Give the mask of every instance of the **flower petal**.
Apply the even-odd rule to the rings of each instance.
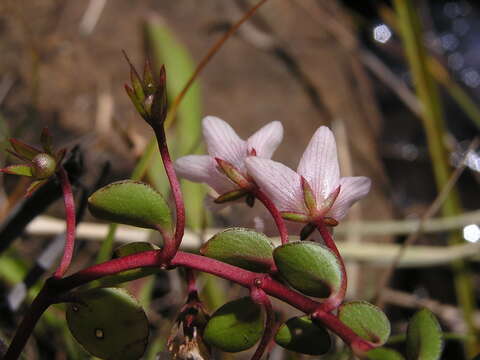
[[[300,176],[288,167],[278,162],[253,156],[247,158],[245,161],[248,173],[255,181],[260,188],[274,203],[277,207],[279,211],[290,211],[306,213],[304,205]]]
[[[205,155],[187,155],[176,160],[174,166],[179,176],[194,182],[199,182],[207,184],[215,190],[219,195],[235,189],[236,187],[226,176],[217,170],[216,161],[211,156]]]
[[[301,175],[305,177],[311,186],[316,197],[318,205],[338,186],[339,178],[339,167],[337,155],[336,143],[333,134],[330,129],[325,126],[321,126],[315,133],[302,156],[297,171]]]
[[[337,198],[329,212],[325,215],[332,217],[339,222],[343,217],[344,218],[348,210],[354,203],[367,195],[370,190],[371,186],[371,182],[370,178],[361,176],[362,177],[344,177],[340,179],[340,192]]]
[[[257,156],[264,158],[271,158],[275,150],[276,150],[283,138],[283,128],[282,124],[278,121],[273,121],[264,126],[247,139],[248,152],[252,150],[250,149],[255,149]]]
[[[219,118],[211,116],[208,116],[203,119],[203,135],[207,146],[208,152],[213,158],[217,157],[227,161],[238,167],[241,172],[243,169],[243,162],[247,154],[247,146],[245,141],[240,138],[229,124]]]

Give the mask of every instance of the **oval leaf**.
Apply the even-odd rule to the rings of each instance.
[[[364,301],[353,301],[355,302],[344,303],[339,310],[339,320],[349,327],[359,336],[377,346],[383,345],[388,339],[390,334],[390,322],[384,313],[376,306]]]
[[[101,219],[113,222],[154,229],[158,226],[164,230],[170,232],[172,228],[172,220],[170,208],[160,193],[155,190],[150,186],[144,183],[131,180],[125,180],[112,183],[96,191],[89,199],[89,208],[93,215]]]
[[[111,287],[126,282],[135,280],[162,271],[158,268],[152,267],[147,267],[143,268],[138,268],[120,272],[114,275],[104,277],[96,281],[92,282],[90,287]],[[133,242],[121,246],[114,251],[113,257],[117,258],[147,251],[158,250],[159,247],[147,242]]]
[[[204,332],[204,340],[209,344],[227,352],[237,352],[245,350],[253,346],[260,338],[262,334],[264,326],[264,322],[261,307],[253,302],[248,296],[225,304],[216,311],[208,322]]]
[[[426,309],[422,309],[413,316],[409,322],[407,333],[407,356],[409,360],[435,360],[440,358],[443,348],[443,334],[440,326],[436,318],[430,310]]]
[[[322,355],[329,351],[331,344],[331,339],[327,330],[313,323],[307,315],[302,317],[293,317],[283,324],[279,329],[275,337],[276,343],[288,350],[309,355]]]
[[[328,297],[338,292],[340,288],[342,280],[342,273],[340,265],[335,255],[326,247],[317,243],[305,241],[293,242],[277,247],[274,251],[274,259],[279,271],[285,279],[289,282],[291,286],[307,295],[317,297]]]
[[[92,355],[105,359],[112,359],[130,360],[139,359],[143,354],[147,345],[149,329],[147,318],[141,307],[135,299],[123,289],[111,288],[93,289],[79,295],[79,302],[68,304],[66,315],[68,326],[75,339]]]
[[[401,354],[394,350],[385,348],[377,348],[372,350],[371,350],[367,353],[366,354],[366,359],[371,360],[405,360],[403,356]]]
[[[268,237],[262,234],[249,229],[239,228],[231,228],[216,234],[201,247],[200,253],[205,256],[233,265],[249,270],[257,272],[268,272],[271,268],[273,264],[273,246]]]

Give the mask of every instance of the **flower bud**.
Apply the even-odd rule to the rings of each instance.
[[[55,159],[50,155],[46,153],[40,153],[33,158],[31,162],[32,164],[32,171],[33,177],[38,180],[45,179],[53,175],[56,171],[57,163]]]

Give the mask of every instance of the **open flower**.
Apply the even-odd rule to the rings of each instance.
[[[351,206],[369,192],[371,185],[370,179],[366,177],[344,177],[340,178],[335,139],[331,131],[323,125],[314,134],[301,159],[296,172],[282,164],[271,160],[254,157],[248,157],[245,163],[249,173],[263,192],[267,194],[281,212],[284,218],[295,221],[309,223],[321,218],[331,225],[334,225],[344,217]]]
[[[211,187],[220,195],[239,190],[240,186],[235,183],[225,173],[225,169],[220,169],[219,162],[225,163],[233,172],[238,174],[246,179],[249,179],[245,165],[245,159],[250,155],[255,155],[262,158],[270,158],[280,143],[283,137],[283,127],[279,121],[274,121],[264,126],[245,141],[240,138],[229,124],[219,118],[211,116],[208,116],[203,119],[202,125],[204,138],[207,145],[208,155],[189,155],[178,159],[175,163],[175,168],[180,176],[192,181],[205,183]]]

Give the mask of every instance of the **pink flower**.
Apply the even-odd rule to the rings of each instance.
[[[332,225],[344,218],[349,208],[357,201],[366,196],[370,189],[372,183],[368,177],[340,177],[335,139],[331,131],[323,125],[314,134],[301,159],[296,172],[281,163],[256,157],[247,157],[246,164],[248,172],[260,188],[275,204],[285,218],[301,222],[310,222],[320,218],[326,218],[331,221]]]
[[[219,195],[236,190],[240,187],[233,182],[220,170],[216,158],[221,159],[233,165],[238,172],[247,178],[248,176],[245,165],[245,160],[248,156],[253,154],[260,158],[270,158],[280,143],[283,137],[283,127],[279,121],[274,121],[264,126],[245,141],[240,138],[229,124],[219,118],[211,116],[208,116],[203,119],[202,125],[204,138],[207,145],[208,155],[189,155],[178,159],[175,163],[175,168],[179,175],[191,181],[204,183],[212,187]]]

